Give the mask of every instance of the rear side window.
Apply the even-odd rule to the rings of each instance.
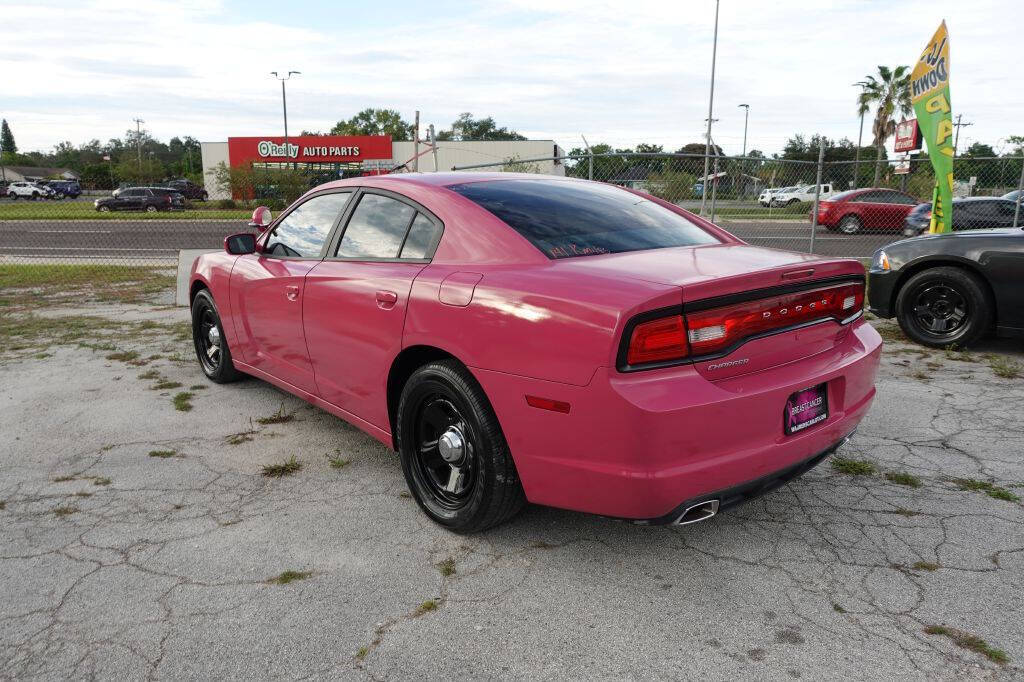
[[[416,211],[412,206],[385,196],[373,194],[364,194],[352,215],[345,230],[337,255],[348,258],[397,258]]]
[[[422,214],[417,214],[413,222],[400,253],[399,257],[405,259],[424,259],[431,253],[439,240],[441,235],[441,227]]]
[[[328,235],[350,196],[349,192],[318,195],[311,198],[294,209],[281,220],[268,238],[265,248],[266,253],[275,256],[318,258]]]
[[[450,186],[449,188],[484,208],[505,222],[551,259],[704,244],[719,243],[718,239],[685,218],[645,198],[610,185],[559,181],[531,180],[496,180]]]

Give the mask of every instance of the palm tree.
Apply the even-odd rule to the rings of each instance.
[[[872,105],[877,108],[872,128],[877,154],[873,186],[878,186],[880,181],[882,157],[886,140],[896,132],[896,115],[905,116],[911,112],[912,108],[910,96],[910,68],[906,66],[899,66],[894,69],[879,65],[877,77],[869,74],[861,83],[862,90],[857,99],[858,115]]]

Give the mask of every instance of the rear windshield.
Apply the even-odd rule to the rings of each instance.
[[[543,180],[495,180],[455,185],[448,188],[476,203],[507,223],[551,259],[714,243],[719,243],[718,239],[685,218],[649,200],[611,185]]]

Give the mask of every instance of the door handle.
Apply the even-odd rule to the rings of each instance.
[[[376,291],[376,299],[378,306],[382,309],[390,309],[394,307],[398,300],[398,296],[396,292],[384,290]]]
[[[285,294],[287,299],[291,301],[297,300],[299,293],[299,287],[295,285],[287,285],[285,288]]]

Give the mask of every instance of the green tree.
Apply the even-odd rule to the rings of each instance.
[[[17,154],[17,146],[12,132],[6,119],[2,119],[2,123],[0,123],[0,152],[4,152],[12,154]]]
[[[860,83],[862,90],[857,99],[857,112],[867,111],[866,107],[875,106],[875,116],[872,126],[873,142],[877,150],[873,186],[879,185],[886,140],[895,133],[897,122],[895,117],[908,115],[912,109],[910,97],[910,69],[906,66],[899,66],[893,69],[879,64],[877,75],[869,75]]]
[[[406,141],[412,139],[413,125],[403,119],[398,111],[390,109],[382,109],[368,108],[361,111],[349,119],[340,121],[331,129],[330,134],[335,135],[390,135],[393,141]]]
[[[437,139],[445,141],[486,140],[525,140],[528,139],[517,132],[506,127],[498,127],[493,117],[474,119],[471,112],[464,112],[457,117],[449,130],[443,130],[437,133]]]

